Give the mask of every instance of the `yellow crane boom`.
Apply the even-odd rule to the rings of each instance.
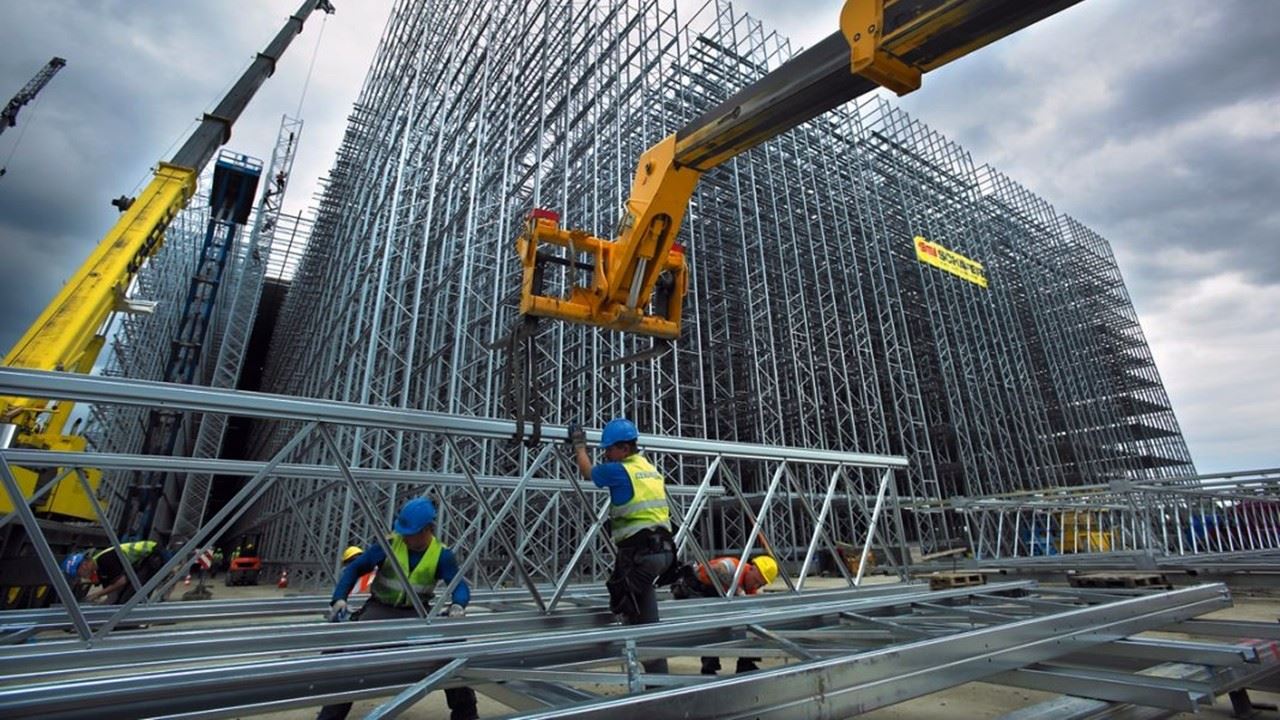
[[[205,114],[200,124],[169,162],[160,162],[152,179],[82,264],[3,359],[3,366],[86,373],[91,369],[106,339],[101,334],[112,312],[127,309],[124,295],[141,266],[163,245],[165,229],[191,198],[199,174],[219,147],[230,139],[232,126],[264,81],[274,73],[276,63],[316,9],[330,14],[335,10],[328,0],[305,0],[212,111]],[[63,450],[84,450],[84,438],[62,434],[74,404],[29,398],[0,397],[0,448],[16,445]],[[20,468],[19,479],[25,493],[32,492],[35,476]],[[81,507],[64,509],[61,514],[91,517],[87,503]],[[11,507],[1,493],[0,511]]]
[[[703,173],[777,135],[881,85],[901,95],[919,88],[922,75],[1079,2],[1075,0],[847,0],[841,11],[839,30],[647,150],[640,158],[616,237],[608,239],[561,227],[556,213],[540,209],[533,211],[515,245],[523,267],[520,312],[527,317],[545,317],[667,339],[678,338],[688,275],[683,250],[675,242],[689,201]],[[588,271],[590,276],[563,295],[547,294],[542,285],[547,263]],[[566,259],[544,248],[548,245],[567,249],[572,257]],[[576,259],[585,253],[589,263]]]

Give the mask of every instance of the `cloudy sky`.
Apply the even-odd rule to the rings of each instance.
[[[1111,240],[1192,453],[1202,473],[1280,465],[1280,216],[1280,8],[1274,0],[1085,0],[1083,4],[926,77],[923,89],[902,101],[907,110],[1056,205]],[[146,3],[124,0],[7,0],[0,30],[0,103],[25,83],[53,54],[67,58],[68,65],[0,138],[0,160],[8,169],[0,184],[0,346],[8,348],[114,221],[110,198],[137,192],[155,161],[167,157],[295,8],[299,0],[180,0]],[[261,157],[269,155],[282,113],[296,114],[314,57],[302,111],[306,124],[287,207],[295,211],[310,204],[315,180],[327,170],[392,4],[390,0],[334,0],[340,12],[323,22],[315,16],[238,124],[230,148]],[[834,30],[840,0],[742,0],[736,5],[804,46]]]

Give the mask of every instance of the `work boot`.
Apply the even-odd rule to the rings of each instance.
[[[450,710],[450,720],[478,720],[477,699],[474,690],[468,687],[445,689],[446,700]]]

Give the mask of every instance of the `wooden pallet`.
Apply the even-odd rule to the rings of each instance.
[[[952,572],[937,572],[929,575],[930,590],[938,590],[982,585],[986,584],[986,578],[984,574],[974,571],[956,571]]]
[[[1071,575],[1068,579],[1071,587],[1084,588],[1106,588],[1140,589],[1144,588],[1159,589],[1173,589],[1172,585],[1164,573],[1156,573],[1135,572],[1131,573],[1092,573]]]

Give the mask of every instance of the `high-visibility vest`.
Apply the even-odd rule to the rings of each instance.
[[[382,603],[393,606],[409,606],[411,603],[391,563],[397,563],[408,578],[413,589],[421,598],[431,595],[436,583],[436,572],[440,557],[445,547],[434,537],[418,564],[411,570],[409,566],[409,549],[402,536],[394,533],[387,538],[393,554],[383,561],[370,587],[371,594]]]
[[[630,478],[633,495],[627,503],[620,505],[611,503],[610,512],[612,540],[617,543],[643,530],[660,528],[671,529],[670,514],[666,496],[663,478],[653,465],[639,453],[634,453],[620,462]]]
[[[698,563],[697,568],[697,577],[705,586],[716,587],[711,579],[708,570],[713,573],[719,581],[722,588],[727,588],[737,570],[739,563],[739,558],[730,556],[723,556],[712,559],[706,564]],[[743,587],[746,577],[745,571],[740,578],[735,594],[741,594],[746,592]]]
[[[120,549],[129,565],[135,565],[154,551],[159,544],[155,541],[135,541],[137,542],[121,543]],[[92,557],[95,563],[108,554],[114,551],[114,547],[101,550]]]

